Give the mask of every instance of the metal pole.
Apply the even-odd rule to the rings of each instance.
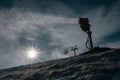
[[[90,31],[88,31],[88,33],[90,44],[90,49],[94,49],[93,48],[92,36],[91,37],[92,32]]]
[[[71,51],[75,52],[74,53],[74,56],[77,56],[76,51],[77,50],[79,49],[76,47],[72,47]]]
[[[74,49],[74,54],[76,57],[76,49]]]

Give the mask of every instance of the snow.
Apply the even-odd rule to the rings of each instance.
[[[91,51],[86,52],[75,57],[71,57],[67,58],[54,60],[46,62],[41,63],[37,63],[31,65],[33,66],[31,68],[30,65],[26,65],[12,68],[1,70],[0,71],[0,80],[120,80],[120,49],[115,49],[103,48],[99,48]]]

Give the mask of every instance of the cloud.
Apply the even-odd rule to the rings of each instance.
[[[106,43],[99,46],[103,47],[108,47],[109,46],[111,48],[120,48],[120,45],[117,44],[120,44],[120,41],[117,41],[113,43],[111,42],[106,42]]]
[[[13,3],[13,0],[0,0],[0,8],[7,8],[7,9],[12,7]]]
[[[66,55],[61,52],[58,48],[55,48],[52,53],[53,59],[65,58],[71,56],[68,54]]]
[[[53,58],[51,55],[51,53],[55,47],[56,46],[57,48],[60,44],[58,46],[54,45],[50,45],[51,42],[53,42],[52,39],[53,38],[51,34],[53,33],[51,32],[53,28],[50,27],[55,27],[57,23],[61,24],[70,23],[70,21],[74,23],[74,18],[65,17],[58,14],[64,14],[63,12],[59,13],[57,14],[59,15],[55,15],[55,12],[58,12],[58,9],[63,9],[68,10],[65,14],[69,13],[69,10],[68,7],[64,6],[64,5],[65,4],[61,4],[59,5],[63,5],[63,6],[59,7],[61,6],[56,7],[56,9],[52,11],[54,12],[52,13],[48,11],[50,9],[54,9],[54,6],[52,6],[49,8],[50,5],[48,3],[44,3],[48,6],[46,10],[47,11],[46,14],[43,14],[44,10],[43,12],[38,11],[40,10],[32,11],[35,9],[31,7],[32,5],[32,3],[28,5],[24,5],[24,3],[18,2],[13,2],[15,3],[13,7],[10,9],[6,9],[4,8],[0,9],[1,10],[0,15],[3,15],[1,16],[0,17],[0,39],[0,54],[3,56],[0,56],[5,58],[6,59],[0,58],[0,63],[2,66],[0,66],[1,68],[4,66],[4,68],[7,67],[14,66],[18,65],[25,64],[25,60],[22,54],[19,50],[21,50],[29,44],[37,44],[43,51],[42,58],[39,60],[43,61],[48,60]],[[52,2],[51,4],[55,3],[56,4],[60,4],[58,3]],[[44,7],[43,5],[42,9]],[[49,51],[49,56],[48,54]],[[5,65],[2,64],[7,64]],[[70,12],[70,16],[71,14]],[[8,56],[10,57],[7,57]],[[9,63],[11,64],[8,64]],[[70,11],[71,12],[71,10]]]

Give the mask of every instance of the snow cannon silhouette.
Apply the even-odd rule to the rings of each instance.
[[[88,37],[86,43],[86,48],[90,49],[94,49],[93,48],[92,35],[91,37],[92,33],[90,29],[91,25],[89,23],[89,19],[87,18],[79,18],[79,22],[80,26],[81,29],[88,34]],[[90,45],[89,46],[88,48],[88,41]]]

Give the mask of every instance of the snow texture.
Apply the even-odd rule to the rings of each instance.
[[[101,48],[95,48],[95,49],[88,51],[79,55],[75,57],[71,57],[67,58],[54,60],[45,62],[32,64],[32,68],[31,65],[25,65],[17,67],[6,69],[4,69],[0,70],[0,80],[120,80],[120,49]]]

